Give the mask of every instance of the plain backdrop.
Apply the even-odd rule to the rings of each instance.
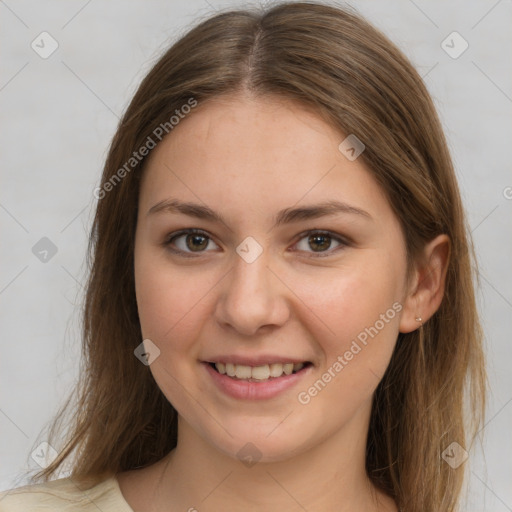
[[[38,468],[30,454],[44,439],[41,433],[77,378],[80,353],[80,311],[85,273],[86,242],[96,201],[93,196],[116,124],[144,74],[163,50],[200,19],[221,10],[249,5],[243,2],[204,0],[169,1],[113,0],[33,1],[1,0],[0,5],[1,76],[0,81],[1,136],[0,167],[3,180],[0,192],[1,253],[0,286],[1,325],[0,396],[0,489],[7,489],[25,483],[25,471]],[[473,450],[469,460],[468,503],[464,511],[512,511],[512,378],[511,365],[512,297],[512,174],[510,170],[512,135],[512,60],[511,1],[354,0],[350,3],[399,45],[421,73],[438,109],[449,143],[478,256],[482,280],[478,297],[486,338],[491,393],[482,449]],[[447,36],[452,55],[445,52]],[[469,45],[459,57],[453,55]]]

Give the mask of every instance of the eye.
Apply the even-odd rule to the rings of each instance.
[[[204,253],[211,242],[218,247],[205,231],[193,228],[189,228],[169,235],[164,244],[171,252],[189,257],[190,255]],[[346,240],[328,231],[310,230],[304,234],[296,244],[299,251],[312,252],[314,257],[322,257],[327,256],[341,249],[349,244]],[[332,241],[336,242],[338,246],[331,250]],[[313,251],[307,249],[312,247]]]
[[[308,247],[313,248],[314,257],[322,257],[327,256],[348,245],[348,243],[340,237],[333,234],[327,231],[311,231],[302,237],[296,245],[301,251],[309,252]],[[334,250],[330,250],[333,239],[338,245]]]
[[[204,250],[209,244],[210,241],[216,245],[206,233],[198,229],[191,228],[179,232],[170,236],[163,244],[168,247],[171,252],[183,254],[181,253],[189,254],[205,252]],[[177,249],[173,249],[172,245],[176,245]]]

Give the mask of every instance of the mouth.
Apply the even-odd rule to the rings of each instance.
[[[234,380],[250,382],[267,382],[304,371],[312,365],[308,360],[300,363],[273,363],[254,366],[233,363],[213,362],[206,363],[220,375],[224,375]]]
[[[295,387],[313,371],[315,365],[309,361],[288,361],[284,357],[278,362],[273,358],[268,358],[267,361],[256,358],[253,364],[238,364],[238,360],[233,356],[226,356],[226,360],[208,361],[202,361],[202,365],[205,370],[210,383],[214,384],[214,388],[226,395],[237,400],[263,400],[276,399],[281,395],[286,396],[285,392]],[[241,358],[244,363],[249,363],[253,361],[245,361]]]

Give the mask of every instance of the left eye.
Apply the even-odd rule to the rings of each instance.
[[[168,237],[164,244],[174,253],[191,255],[189,254],[206,252],[205,250],[208,246],[210,242],[216,245],[206,232],[195,229],[188,229],[179,232]],[[327,231],[310,231],[300,238],[296,245],[299,251],[309,252],[308,247],[313,249],[314,256],[322,256],[327,255],[349,244],[341,238]],[[333,241],[339,244],[334,250],[330,250]]]
[[[318,231],[316,232],[311,232],[302,237],[296,245],[299,247],[299,250],[303,250],[308,253],[307,247],[313,248],[313,252],[318,253],[314,256],[323,256],[323,254],[317,254],[320,253],[328,253],[329,254],[334,251],[327,251],[331,249],[331,245],[333,240],[338,243],[338,247],[348,245],[339,237],[334,235],[329,232]],[[304,248],[300,248],[301,243]]]

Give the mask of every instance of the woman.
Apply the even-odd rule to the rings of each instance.
[[[481,335],[472,282],[473,253],[453,167],[437,115],[423,82],[404,55],[384,36],[351,10],[301,2],[277,5],[263,12],[235,11],[219,14],[197,25],[168,50],[142,82],[118,127],[105,165],[91,239],[92,264],[84,314],[85,365],[77,391],[74,420],[64,443],[51,430],[50,443],[60,455],[33,479],[44,482],[3,493],[0,510],[66,509],[142,511],[179,510],[277,510],[456,511],[468,449],[482,420],[485,388]],[[48,481],[67,460],[72,460],[71,477]],[[465,426],[462,416],[467,395],[471,422]]]

